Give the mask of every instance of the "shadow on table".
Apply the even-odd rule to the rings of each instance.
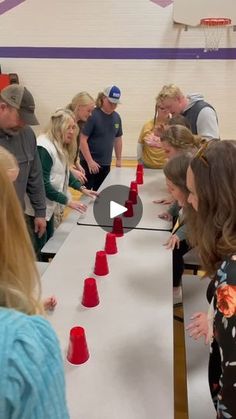
[[[118,358],[118,371],[119,379],[123,381],[124,389],[130,399],[130,404],[133,404],[137,408],[136,418],[163,418],[171,417],[171,402],[173,410],[173,395],[171,390],[172,376],[172,370],[173,366],[170,358],[171,348],[168,352],[157,335],[157,331],[153,330],[153,332],[141,330],[138,336],[132,336],[129,341],[124,342],[124,346],[119,348],[119,354],[115,354]]]
[[[165,303],[170,297],[170,293],[168,289],[170,287],[165,287],[165,281],[168,281],[168,278],[164,278],[163,275],[159,276],[158,272],[154,273],[150,272],[145,267],[137,273],[129,274],[126,279],[126,284],[127,290],[129,290],[132,294],[138,296],[142,301],[143,299],[157,302],[161,302]],[[172,290],[172,284],[171,287]]]

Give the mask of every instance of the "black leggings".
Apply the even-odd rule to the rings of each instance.
[[[184,262],[183,257],[190,249],[190,247],[186,240],[181,240],[180,243],[179,248],[174,247],[173,254],[173,286],[176,287],[180,286],[181,282],[181,280],[184,270]]]
[[[110,171],[110,165],[102,166],[99,168],[99,172],[95,174],[91,174],[89,170],[89,168],[86,161],[85,160],[81,160],[80,163],[83,168],[84,168],[87,181],[85,184],[85,185],[88,189],[92,189],[95,191],[97,191],[104,180]]]

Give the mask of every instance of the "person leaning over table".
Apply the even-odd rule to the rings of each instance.
[[[63,363],[59,343],[54,331],[44,316],[44,311],[41,298],[39,277],[35,262],[35,256],[23,215],[14,187],[5,166],[0,164],[0,183],[1,187],[0,210],[0,228],[1,234],[0,257],[0,363],[1,367],[0,382],[0,419],[70,419],[66,403],[64,372]]]
[[[191,131],[194,135],[198,135],[207,140],[216,139],[220,139],[218,120],[216,112],[212,105],[205,101],[203,96],[199,93],[195,93],[184,95],[178,86],[171,84],[163,86],[157,98],[160,102],[162,107],[168,111],[174,116],[181,114],[189,121]]]
[[[171,124],[165,128],[162,132],[160,136],[160,142],[165,153],[168,161],[174,157],[178,155],[189,153],[194,153],[200,146],[202,141],[203,141],[201,137],[192,134],[192,132],[184,125],[173,125]],[[164,204],[168,204],[172,202],[172,200],[168,198],[161,198],[163,199],[154,200],[153,203]],[[173,119],[171,117],[170,121]]]
[[[189,237],[192,244],[198,248],[202,268],[205,273],[205,277],[211,278],[207,293],[207,298],[210,305],[208,313],[198,312],[191,315],[191,322],[186,328],[194,339],[204,338],[206,343],[210,343],[208,377],[213,402],[216,409],[217,419],[236,418],[236,316],[236,218],[235,214],[236,202],[236,140],[213,141],[204,144],[190,163],[187,173],[187,187],[189,191],[188,203],[192,205],[193,209],[187,216],[187,226],[189,230]]]
[[[200,137],[196,135],[192,134],[192,132],[186,127],[182,125],[171,125],[163,131],[160,137],[160,142],[168,160],[174,157],[174,156],[188,152],[194,154],[200,146],[204,140]]]
[[[160,128],[164,125],[168,124],[168,121],[170,117],[169,111],[166,111],[163,107],[162,109],[161,103],[156,100],[155,111],[154,118],[146,122],[142,128],[138,141],[137,146],[137,159],[139,163],[143,163],[144,167],[154,169],[159,169],[163,168],[166,162],[166,156],[164,151],[161,146],[159,139],[160,133]]]
[[[19,199],[24,211],[25,205],[24,198],[27,193],[33,209],[30,217],[26,216],[27,225],[32,239],[37,257],[40,258],[40,248],[38,244],[41,240],[46,228],[46,200],[41,165],[37,150],[36,137],[30,125],[38,125],[39,123],[35,115],[35,104],[33,96],[26,87],[16,84],[12,84],[1,90],[0,95],[0,144],[16,157],[19,167],[19,174],[14,184]]]
[[[54,230],[54,213],[58,202],[62,207],[67,206],[72,209],[82,212],[86,211],[86,206],[78,201],[72,200],[68,190],[68,186],[73,188],[92,198],[98,195],[95,191],[89,190],[76,179],[69,170],[75,154],[77,130],[77,124],[73,112],[67,109],[59,109],[51,116],[49,126],[46,132],[38,137],[37,142],[38,150],[42,165],[44,182],[46,194],[46,212],[47,226],[43,244],[53,236]],[[26,213],[31,215],[32,209],[29,201],[26,196]]]
[[[11,154],[8,150],[1,146],[0,147],[0,165],[6,172],[9,179],[12,183],[15,182],[19,174],[19,166],[13,154]],[[52,310],[56,307],[57,303],[55,296],[51,296],[44,299],[43,304],[45,310]]]
[[[184,270],[184,263],[183,256],[190,248],[186,232],[186,211],[188,194],[188,190],[186,184],[186,175],[189,164],[191,160],[191,153],[182,153],[177,155],[170,159],[168,161],[163,170],[166,178],[166,183],[169,191],[175,201],[166,212],[159,214],[160,218],[165,219],[169,221],[173,221],[173,227],[171,235],[165,244],[167,249],[172,249],[173,263],[172,262],[173,276],[173,292],[174,302],[181,302],[177,300],[182,298],[182,286],[181,288],[182,277]]]
[[[75,156],[73,164],[71,167],[71,171],[76,178],[83,183],[87,180],[85,176],[85,172],[83,168],[80,163],[79,153],[80,139],[80,133],[84,125],[88,118],[91,114],[95,106],[95,102],[92,96],[86,91],[82,91],[75,95],[67,106],[66,108],[70,110],[74,113],[76,121],[78,126],[77,143],[77,147]]]

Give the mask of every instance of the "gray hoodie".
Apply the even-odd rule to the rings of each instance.
[[[0,145],[5,148],[14,155],[19,165],[19,174],[14,184],[16,189],[17,194],[23,208],[24,210],[24,197],[27,192],[28,195],[35,213],[35,217],[40,217],[45,218],[46,212],[46,202],[42,171],[41,163],[38,155],[35,135],[32,129],[28,126],[19,131],[16,135],[9,135],[0,129]]]
[[[194,93],[187,96],[189,102],[187,106],[182,113],[187,118],[190,123],[192,132],[199,135],[204,138],[209,139],[220,139],[219,131],[217,115],[214,109],[209,103],[205,102],[204,97],[200,94]]]

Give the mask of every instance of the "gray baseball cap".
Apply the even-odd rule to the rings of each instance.
[[[20,118],[28,125],[40,125],[34,113],[35,109],[35,104],[34,99],[32,95],[24,86],[17,84],[12,84],[1,90],[0,94],[0,98],[6,103],[10,106],[16,108],[19,112]]]

